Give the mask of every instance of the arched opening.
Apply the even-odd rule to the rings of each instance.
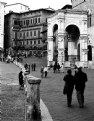
[[[92,61],[92,49],[91,45],[88,45],[88,61]]]
[[[57,40],[58,32],[58,25],[56,23],[53,28],[53,61],[57,62],[58,54],[58,38]]]
[[[79,39],[80,33],[79,28],[75,25],[70,25],[66,27],[65,32],[66,33],[65,36],[65,41],[64,45],[65,49],[65,61],[75,61],[78,57],[78,48],[77,44]],[[80,58],[80,55],[79,56]]]

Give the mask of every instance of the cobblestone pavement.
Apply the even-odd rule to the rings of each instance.
[[[24,121],[25,119],[25,114],[24,110],[25,112],[24,106],[25,108],[25,96],[23,91],[19,91],[18,78],[19,68],[12,64],[11,64],[0,62],[0,87],[1,85],[0,100],[2,101],[1,106],[1,121]]]
[[[64,75],[65,75],[64,73],[60,73],[54,74],[52,70],[49,71],[48,76],[47,78],[42,78],[41,86],[40,87],[41,93],[41,97],[44,102],[46,105],[52,117],[53,121],[94,121],[94,70],[87,69],[83,70],[87,73],[88,77],[88,82],[86,83],[85,98],[85,107],[82,109],[80,109],[77,101],[76,95],[76,91],[74,89],[73,95],[72,108],[68,108],[67,105],[66,101],[66,97],[62,92],[64,84],[63,79]],[[33,76],[41,77],[40,76],[40,68],[38,71],[38,68],[36,72],[31,72]]]
[[[86,83],[85,98],[85,107],[82,109],[79,108],[78,103],[76,97],[76,93],[75,89],[73,95],[72,108],[68,108],[67,105],[66,100],[66,96],[62,94],[62,92],[64,84],[63,80],[64,74],[65,73],[60,73],[54,74],[52,70],[49,71],[48,76],[47,78],[42,78],[41,85],[40,83],[41,99],[43,100],[47,107],[52,117],[53,121],[94,121],[94,70],[87,69],[83,70],[87,73],[88,77],[88,82]],[[12,87],[9,85],[6,87],[4,84],[3,91],[2,90],[3,94],[1,92],[0,99],[2,98],[3,103],[8,101],[8,105],[6,102],[6,105],[4,109],[3,108],[4,113],[1,115],[5,118],[1,121],[21,121],[25,118],[22,115],[24,115],[24,96],[23,98],[24,93],[16,89],[18,89],[18,85]],[[31,73],[32,75],[40,78],[40,68],[38,67],[35,72],[31,71]],[[12,115],[13,117],[11,118],[6,115],[10,115],[14,112],[13,111],[15,112],[13,113],[17,115]],[[7,91],[9,91],[10,89],[10,93],[12,92],[12,95],[8,94]],[[11,114],[8,109],[10,108],[12,112]],[[10,99],[14,99],[14,101],[11,105],[12,100]],[[0,74],[1,72],[1,63],[0,65]],[[19,70],[17,68],[17,73],[18,75]],[[21,115],[21,118],[19,120],[19,115]],[[16,77],[15,81],[16,80],[18,78]],[[13,90],[14,90],[16,91],[13,92]],[[6,64],[5,68],[7,66]],[[16,76],[17,76],[17,75],[13,74]],[[13,95],[14,97],[14,98],[12,97]],[[14,82],[16,83],[17,81]],[[18,108],[21,107],[23,108]],[[14,113],[17,112],[19,113]],[[7,105],[7,109],[6,107]],[[5,111],[6,109],[7,111]],[[10,81],[11,83],[11,80]],[[19,98],[20,97],[22,98]],[[20,103],[17,103],[18,102]]]

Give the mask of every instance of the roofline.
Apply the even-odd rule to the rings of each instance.
[[[0,4],[1,3],[6,5],[8,3],[2,2],[0,0]]]
[[[8,13],[4,16],[12,15],[10,14],[15,14],[20,15],[20,13],[14,12],[9,12],[11,13]]]
[[[15,4],[20,4],[29,8],[30,7],[21,3],[16,3],[12,4],[6,5],[6,7],[8,6],[17,5]]]
[[[41,9],[30,10],[19,14],[31,13],[30,12],[40,11],[44,11],[55,12],[55,10],[50,10],[46,8],[47,9],[43,8],[39,8]]]
[[[56,12],[46,18],[50,18],[54,16],[60,12],[64,12],[62,13],[67,14],[65,13],[69,14],[67,13],[74,14],[80,14],[78,13],[83,14],[87,14],[87,11],[82,11],[75,9],[76,10],[72,9],[58,9]]]

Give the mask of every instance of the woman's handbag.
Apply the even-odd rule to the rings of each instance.
[[[63,90],[63,94],[66,95],[67,93],[68,88],[66,84],[65,83]]]

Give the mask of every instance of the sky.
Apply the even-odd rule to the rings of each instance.
[[[55,10],[60,9],[65,5],[67,4],[71,4],[71,0],[1,0],[0,2],[4,2],[8,4],[6,5],[10,4],[19,3],[21,3],[25,5],[29,6],[30,9],[33,10],[41,8],[48,8],[49,7],[55,9]]]

